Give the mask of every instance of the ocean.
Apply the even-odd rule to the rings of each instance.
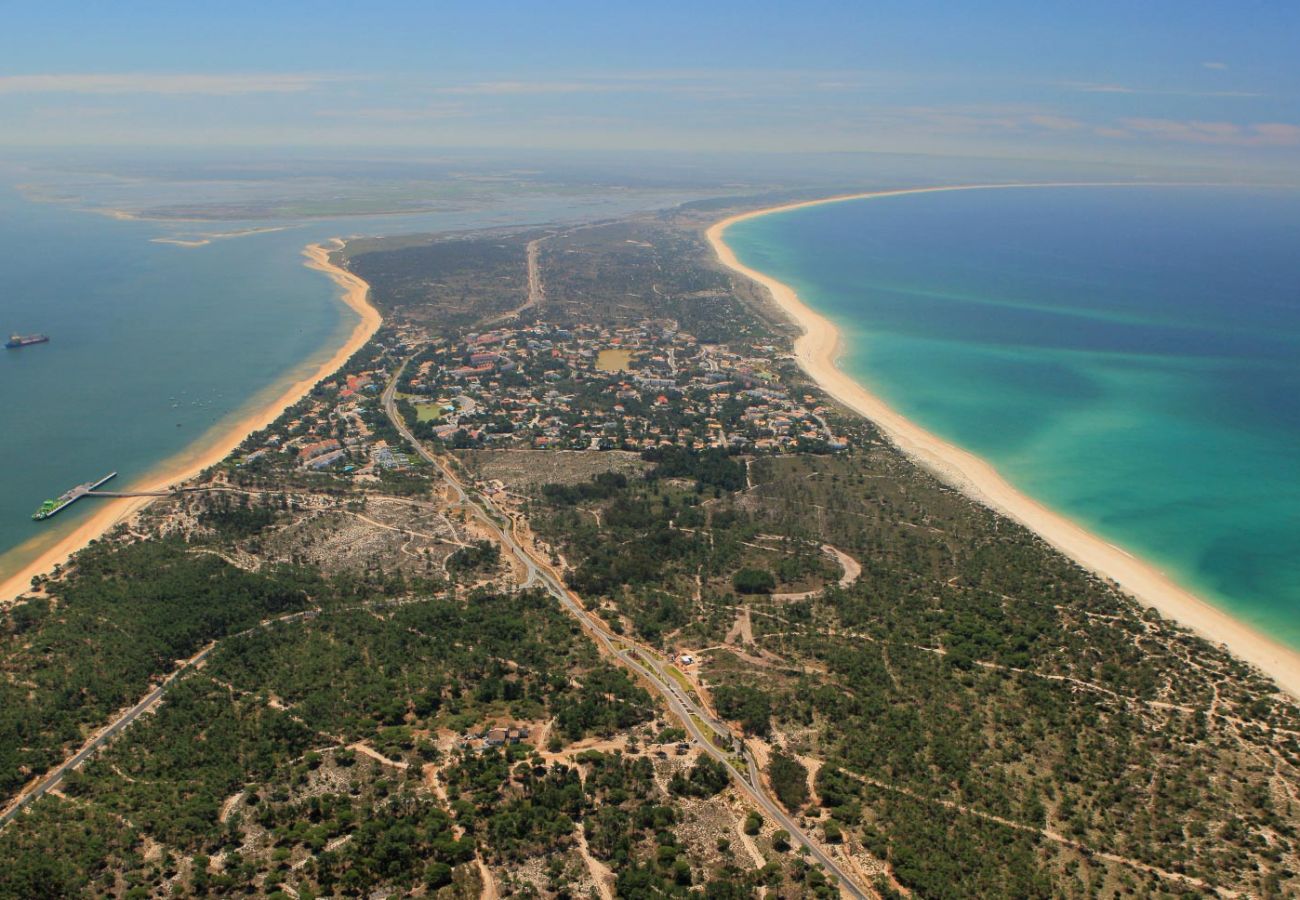
[[[1016,488],[1154,565],[1196,594],[1292,648],[1300,649],[1300,259],[1300,190],[1172,186],[1039,188],[917,194],[857,200],[779,213],[733,224],[725,236],[741,262],[783,281],[841,329],[846,347],[840,367],[914,422],[991,462]]]
[[[313,371],[345,341],[356,320],[326,275],[304,268],[301,250],[307,243],[337,236],[419,233],[518,224],[583,221],[668,205],[690,196],[664,194],[536,196],[447,212],[282,222],[175,222],[118,220],[63,204],[31,202],[10,188],[0,187],[0,333],[47,333],[51,342],[0,354],[0,582],[76,528],[100,501],[84,499],[47,522],[35,523],[29,517],[42,501],[116,469],[120,476],[104,489],[127,489],[279,393],[284,387]],[[272,226],[282,230],[218,239],[197,248],[155,241]]]

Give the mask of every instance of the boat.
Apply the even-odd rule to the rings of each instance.
[[[50,338],[45,334],[22,335],[14,333],[5,345],[6,349],[15,349],[31,345],[40,344],[49,342]]]
[[[41,505],[36,512],[32,514],[32,519],[36,521],[42,520],[51,516],[58,505],[56,501],[47,499]]]

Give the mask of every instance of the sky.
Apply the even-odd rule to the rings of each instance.
[[[227,0],[221,3],[0,0],[0,147],[478,147],[565,150],[878,152],[1130,162],[1184,160],[1300,172],[1300,3],[1205,0],[1038,2],[741,2],[442,2]]]

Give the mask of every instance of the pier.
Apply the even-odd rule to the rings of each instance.
[[[89,482],[79,485],[60,495],[58,499],[46,501],[31,518],[38,522],[52,517],[84,497],[121,498],[158,497],[172,496],[186,491],[203,490],[197,487],[177,487],[164,490],[146,491],[102,491],[97,489],[118,475],[115,471],[94,482]]]
[[[118,473],[114,470],[97,481],[84,483],[73,488],[61,495],[54,501],[48,501],[34,514],[32,518],[39,521],[52,517],[115,477]]]
[[[173,488],[173,489],[153,491],[135,491],[115,492],[91,490],[86,495],[97,497],[114,498],[159,497],[168,496],[185,491],[200,490],[196,488]]]

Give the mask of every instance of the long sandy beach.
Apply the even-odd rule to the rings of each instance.
[[[791,287],[741,263],[724,240],[726,230],[735,223],[765,215],[842,201],[938,192],[1019,188],[1083,186],[1075,183],[999,185],[993,184],[930,187],[852,194],[776,206],[734,215],[712,225],[705,234],[722,264],[767,288],[775,302],[803,332],[793,344],[796,357],[803,370],[835,399],[873,421],[903,452],[965,494],[1031,529],[1057,549],[1096,574],[1115,582],[1139,601],[1215,643],[1224,644],[1235,656],[1260,668],[1293,697],[1300,698],[1300,653],[1281,645],[1177,585],[1156,568],[1091,533],[1012,487],[989,463],[912,423],[840,370],[836,364],[842,346],[839,331],[832,322],[803,303]]]
[[[268,426],[286,409],[298,402],[313,386],[339,369],[378,329],[382,320],[380,314],[368,301],[369,285],[353,274],[331,263],[329,257],[332,250],[343,245],[337,239],[334,248],[319,244],[308,245],[303,251],[306,267],[325,273],[341,290],[341,300],[358,315],[358,320],[343,345],[304,376],[283,387],[278,385],[269,390],[269,399],[237,418],[221,423],[185,451],[164,463],[156,473],[144,481],[128,486],[131,491],[160,491],[192,477],[223,460],[250,434]],[[0,584],[0,604],[8,602],[30,588],[31,579],[65,563],[73,554],[146,506],[152,497],[79,501],[95,504],[95,512],[72,532],[41,552],[22,568]]]

